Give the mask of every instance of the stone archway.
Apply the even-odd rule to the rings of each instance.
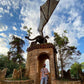
[[[38,56],[38,65],[39,77],[39,84],[40,84],[40,73],[42,66],[43,68],[43,64],[44,64],[46,59],[49,59],[49,54],[48,54],[44,52],[42,53]],[[52,84],[51,83],[50,81],[51,81],[50,78],[51,80],[51,76],[49,72],[49,77],[48,84]],[[49,66],[50,66],[50,65],[49,64]]]
[[[40,74],[40,70],[43,64],[46,59],[49,59],[50,64],[49,62],[50,66],[50,75],[49,80],[50,78],[50,83],[47,84],[56,84],[55,80],[56,82],[55,78],[56,80],[55,71],[55,57],[54,59],[55,55],[55,50],[54,45],[49,43],[50,44],[39,44],[41,45],[38,44],[31,46],[27,49],[28,53],[27,56],[26,69],[26,73],[29,78],[33,80],[34,80],[34,84],[39,84],[40,82],[40,76],[39,78]]]

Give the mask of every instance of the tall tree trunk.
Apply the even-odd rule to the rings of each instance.
[[[63,79],[63,61],[62,56],[60,56],[61,58],[60,62],[61,60],[61,76]]]
[[[54,54],[54,59],[55,69],[55,73],[56,79],[59,78],[58,66],[57,63],[57,56],[55,52]]]
[[[59,52],[61,65],[61,78],[63,78],[63,61],[61,51],[60,52],[61,48],[59,51]]]

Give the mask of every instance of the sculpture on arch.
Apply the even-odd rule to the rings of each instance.
[[[32,43],[34,44],[38,42],[41,43],[46,43],[47,42],[47,40],[43,35],[43,29],[46,24],[49,20],[51,16],[57,5],[59,1],[60,0],[48,0],[41,6],[40,7],[40,21],[38,29],[38,31],[40,35],[36,37],[35,38],[35,39],[32,39],[32,41],[36,39],[37,40],[33,42]],[[31,40],[28,36],[24,37],[29,40]],[[38,41],[38,39],[39,39],[39,40]],[[43,39],[43,40],[42,41],[42,39]],[[46,39],[46,42],[45,41]]]
[[[34,37],[36,38],[31,39],[27,36],[24,37],[29,40],[31,40],[29,41],[36,40],[32,42],[31,45],[37,44],[37,42],[41,44],[42,43],[47,43],[47,39],[50,37],[46,36],[44,37],[40,35],[38,36]]]
[[[41,36],[42,35],[43,37],[43,29],[46,24],[49,20],[51,16],[57,5],[59,1],[60,0],[48,0],[41,6],[40,7],[40,23],[38,29],[38,30]]]

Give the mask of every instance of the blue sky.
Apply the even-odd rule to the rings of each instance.
[[[0,0],[0,54],[2,54],[6,55],[8,51],[10,46],[9,47],[9,43],[11,40],[11,36],[14,35],[15,35],[25,40],[25,45],[23,49],[25,50],[24,56],[26,59],[27,55],[25,54],[27,54],[26,50],[30,43],[24,38],[26,34],[26,30],[22,28],[24,27],[22,26],[28,26],[28,28],[32,27],[32,33],[31,38],[35,37],[35,36],[39,35],[38,31],[37,30],[39,24],[40,18],[40,6],[47,0]],[[69,39],[70,42],[69,45],[75,46],[82,52],[81,57],[78,61],[81,63],[82,62],[84,62],[84,13],[84,0],[60,0],[60,1],[52,15],[49,21],[44,28],[43,33],[44,31],[44,35],[49,35],[50,39],[47,41],[53,43],[53,33],[56,32],[61,35],[65,29],[68,33],[66,35]]]

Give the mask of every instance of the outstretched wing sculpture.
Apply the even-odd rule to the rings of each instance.
[[[57,5],[59,1],[60,0],[48,0],[41,6],[40,7],[40,23],[38,29],[38,30],[41,36],[42,34],[43,36],[43,27],[45,26],[53,12]]]

